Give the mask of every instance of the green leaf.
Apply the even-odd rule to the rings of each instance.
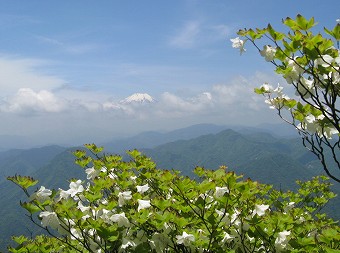
[[[314,18],[312,17],[309,21],[305,18],[302,15],[298,14],[296,20],[297,25],[298,25],[301,30],[306,30],[304,31],[308,30],[314,26]]]
[[[286,100],[286,99],[283,101],[284,105],[285,106],[289,108],[294,108],[296,106],[297,102],[297,101],[293,99],[290,99]]]
[[[254,92],[261,95],[265,93],[264,89],[262,88],[256,88],[255,87]]]
[[[28,202],[20,202],[20,205],[24,208],[30,213],[32,214],[37,212],[42,210],[39,207],[32,203]]]
[[[153,205],[160,209],[162,211],[163,211],[167,208],[171,206],[171,201],[169,200],[164,199],[158,200],[160,199],[154,199],[153,201]]]
[[[83,150],[77,150],[73,152],[73,155],[79,159],[80,158],[84,157],[86,154],[87,153]]]
[[[83,158],[76,159],[75,162],[77,164],[83,168],[87,166],[92,160],[92,158],[90,157],[81,157]]]
[[[247,30],[246,29],[242,30],[244,29],[240,29],[237,33],[237,35],[242,36],[246,36],[247,34]]]
[[[247,33],[251,38],[253,40],[254,40],[258,39],[262,37],[262,33],[260,31],[260,33],[253,31],[255,30],[249,29]]]
[[[270,35],[275,41],[279,41],[283,39],[286,36],[282,33],[280,33],[274,30],[272,26],[269,24],[268,23],[267,30]]]
[[[337,24],[332,31],[328,29],[325,26],[324,29],[325,32],[333,37],[335,38],[333,39],[340,40],[340,24]]]
[[[333,31],[333,35],[336,40],[340,40],[340,24],[339,23],[334,27]]]
[[[16,175],[14,176],[7,177],[7,180],[11,181],[19,186],[24,189],[26,189],[37,184],[38,182],[39,181],[32,178],[33,177],[25,176]]]
[[[103,147],[98,147],[94,144],[85,144],[84,146],[88,149],[95,154],[98,154],[103,151]]]
[[[27,239],[26,237],[22,235],[20,236],[13,236],[12,239],[14,241],[18,244],[21,244],[27,241],[28,241],[28,237]]]
[[[293,30],[295,30],[295,29],[297,25],[295,21],[289,17],[287,17],[283,22],[284,24]]]
[[[301,113],[303,110],[303,106],[299,101],[297,104],[297,108]]]

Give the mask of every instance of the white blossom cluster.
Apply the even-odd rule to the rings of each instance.
[[[316,95],[319,90],[324,90],[326,85],[331,85],[335,87],[340,86],[340,52],[339,49],[337,58],[327,54],[321,55],[316,59],[308,63],[304,66],[298,63],[297,56],[291,58],[287,57],[283,63],[288,71],[283,76],[287,83],[294,85],[297,97],[301,97],[304,101],[308,101],[314,108],[321,108],[314,102],[313,98],[320,99],[320,94]],[[307,115],[304,120],[297,125],[297,128],[301,130],[305,130],[312,134],[316,133],[319,137],[324,138],[331,139],[333,135],[339,134],[339,132],[332,124],[323,124],[324,117],[329,116],[327,112],[330,108],[324,107],[325,112],[321,115],[315,116],[311,114]],[[265,101],[272,109],[280,110],[285,109],[290,111],[293,110],[285,105],[285,101],[291,100],[287,95],[283,93],[283,87],[279,85],[275,89],[269,84],[265,83],[259,88],[265,91],[263,92],[266,97]],[[274,62],[277,48],[266,44],[261,51],[260,49],[260,55],[264,57],[267,62]],[[245,42],[238,37],[231,40],[233,48],[238,48],[241,54],[247,50],[244,48]],[[320,74],[316,73],[312,75],[305,70],[311,66],[315,69],[320,68],[327,69],[328,74]]]
[[[133,191],[119,191],[117,195],[118,199],[117,208],[110,209],[102,208],[109,203],[106,198],[101,198],[97,203],[101,208],[88,205],[89,201],[84,196],[86,191],[90,189],[90,185],[94,179],[99,177],[103,171],[110,178],[117,178],[112,169],[108,174],[106,167],[99,170],[92,168],[85,169],[89,181],[85,188],[81,180],[72,181],[69,185],[69,190],[64,190],[60,189],[56,195],[55,200],[60,201],[69,199],[76,202],[77,209],[81,211],[82,215],[81,220],[86,221],[87,219],[100,221],[108,225],[115,224],[122,229],[123,236],[119,252],[123,252],[127,249],[135,249],[139,244],[147,242],[156,252],[167,252],[173,245],[173,243],[191,248],[196,240],[207,238],[203,230],[198,231],[198,235],[184,230],[182,233],[175,236],[175,241],[170,241],[170,234],[174,229],[171,224],[165,223],[160,231],[156,232],[151,236],[147,236],[142,230],[136,234],[132,234],[130,228],[135,225],[136,221],[131,220],[127,217],[125,212],[117,211],[117,209],[129,205],[133,198]],[[242,238],[242,233],[248,231],[250,226],[247,220],[250,221],[254,216],[261,217],[265,215],[269,209],[269,205],[261,204],[256,204],[253,211],[251,211],[247,217],[241,220],[240,215],[240,211],[236,209],[228,212],[223,209],[215,211],[222,223],[225,230],[223,238],[221,240],[221,248],[227,245],[233,244],[235,249],[240,247],[245,243],[250,244],[254,242],[254,238],[247,236],[247,238]],[[52,229],[63,235],[68,235],[72,241],[84,242],[85,236],[88,241],[89,247],[93,252],[103,253],[103,241],[94,227],[83,231],[74,220],[58,217],[57,213],[48,206],[39,215],[43,227]],[[208,200],[209,204],[204,208],[215,208],[219,200],[231,194],[229,187],[216,187],[214,193],[208,192],[202,196]],[[36,200],[43,203],[52,197],[52,191],[42,186],[35,193],[31,195],[31,200]],[[275,241],[275,247],[279,250],[284,250],[287,246],[290,231],[281,231]],[[137,199],[138,206],[137,211],[152,208],[152,200],[148,199]],[[150,188],[148,184],[142,185],[135,185],[135,192],[146,196]],[[130,177],[131,181],[135,183],[136,177]],[[171,198],[172,189],[168,194],[167,199]],[[150,210],[150,216],[153,210]],[[291,203],[291,207],[295,203]]]

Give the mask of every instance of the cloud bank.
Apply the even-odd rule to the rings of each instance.
[[[19,59],[0,57],[0,66],[7,71],[0,72],[0,117],[3,122],[0,126],[0,135],[10,135],[31,136],[43,143],[53,143],[80,144],[91,141],[95,142],[152,130],[169,130],[199,123],[232,124],[255,125],[267,119],[273,119],[273,113],[268,110],[262,98],[253,92],[254,87],[266,81],[274,83],[275,77],[259,73],[249,77],[238,77],[227,82],[208,85],[204,88],[191,86],[188,88],[184,82],[182,87],[186,87],[186,92],[179,90],[166,90],[166,86],[162,86],[163,90],[155,93],[151,90],[143,92],[152,96],[156,101],[152,103],[123,103],[125,97],[106,90],[80,89],[69,86],[67,81],[44,72],[42,66],[46,66],[46,62],[33,59]]]

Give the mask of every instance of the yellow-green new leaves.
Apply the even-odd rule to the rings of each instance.
[[[278,32],[275,30],[273,28],[269,23],[266,30],[267,30],[268,34],[269,33],[273,40],[278,41],[282,40],[285,36],[285,34]]]
[[[336,25],[333,30],[329,30],[326,28],[324,28],[324,31],[328,34],[332,36],[332,37],[338,41],[340,40],[340,23],[336,24]]]
[[[36,213],[36,212],[41,211],[41,207],[40,209],[36,204],[29,202],[20,202],[20,205],[24,208],[31,214]]]
[[[95,154],[98,154],[103,151],[103,147],[98,147],[94,144],[85,144],[84,146],[89,150]]]
[[[14,175],[16,176],[11,176],[7,177],[7,180],[11,181],[19,186],[23,189],[26,189],[37,184],[38,182],[39,181],[32,178],[33,177],[26,176]]]
[[[306,31],[310,29],[314,26],[316,25],[316,24],[313,17],[309,20],[308,20],[304,17],[302,15],[298,14],[295,20],[292,19],[288,17],[284,20],[283,19],[283,23],[293,30],[299,30]]]

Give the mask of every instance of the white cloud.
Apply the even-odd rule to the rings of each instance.
[[[81,42],[81,43],[73,41],[65,41],[45,36],[37,35],[39,36],[35,36],[36,39],[45,44],[48,45],[55,47],[60,50],[67,53],[74,54],[82,54],[92,52],[97,50],[101,48],[102,46],[96,43],[87,43]]]
[[[29,88],[22,88],[13,96],[11,96],[4,100],[0,107],[1,111],[6,112],[20,113],[27,114],[42,112],[52,112],[50,113],[61,112],[67,108],[67,102],[64,100],[57,97],[52,93],[48,91],[43,90],[36,92]]]
[[[225,40],[227,36],[231,33],[232,29],[226,25],[216,25],[206,24],[202,22],[196,21],[189,21],[183,25],[176,34],[172,36],[169,40],[169,45],[177,48],[186,49],[190,49],[199,46],[205,45],[221,40]]]
[[[254,76],[249,78],[239,77],[227,83],[214,85],[202,92],[196,93],[191,96],[177,95],[171,91],[163,92],[160,96],[155,98],[158,102],[147,104],[121,104],[122,98],[114,97],[110,94],[104,92],[87,90],[79,90],[66,88],[57,89],[53,91],[42,90],[36,91],[30,88],[20,88],[15,95],[9,96],[2,100],[1,109],[4,112],[20,113],[45,112],[82,111],[92,113],[109,113],[119,118],[151,118],[156,117],[177,118],[186,115],[198,115],[207,113],[216,114],[228,113],[230,115],[236,112],[239,113],[250,111],[260,110],[265,107],[262,97],[257,95],[253,91],[257,83],[261,83],[271,77],[258,73]]]
[[[164,92],[158,95],[152,94],[157,101],[156,103],[134,104],[123,104],[119,102],[124,98],[119,96],[99,90],[79,90],[65,87],[51,90],[36,90],[29,88],[19,88],[17,92],[0,100],[0,116],[7,123],[0,125],[0,134],[23,134],[22,125],[25,125],[25,131],[27,135],[42,136],[43,140],[53,142],[71,142],[78,139],[80,144],[115,137],[118,133],[131,134],[146,131],[164,129],[168,130],[199,123],[232,124],[241,124],[254,125],[275,119],[275,113],[268,109],[261,96],[254,94],[253,89],[264,82],[276,83],[277,81],[275,77],[261,73],[249,77],[239,77],[225,83],[216,84],[199,91],[193,88],[188,92]]]
[[[174,37],[172,37],[170,41],[170,45],[175,47],[182,48],[189,48],[193,47],[197,39],[197,37],[200,32],[200,24],[195,21],[191,21],[186,23]]]
[[[160,107],[158,107],[158,111],[163,113],[168,116],[173,115],[180,115],[184,113],[190,113],[201,112],[211,105],[213,101],[212,100],[211,94],[208,92],[201,93],[194,97],[184,98],[168,92],[166,92],[162,94],[160,103],[161,103]],[[168,113],[171,112],[170,114]]]
[[[211,26],[210,29],[215,34],[215,38],[220,38],[224,39],[228,36],[233,32],[233,29],[230,29],[232,28],[226,25],[213,25],[215,26]]]

